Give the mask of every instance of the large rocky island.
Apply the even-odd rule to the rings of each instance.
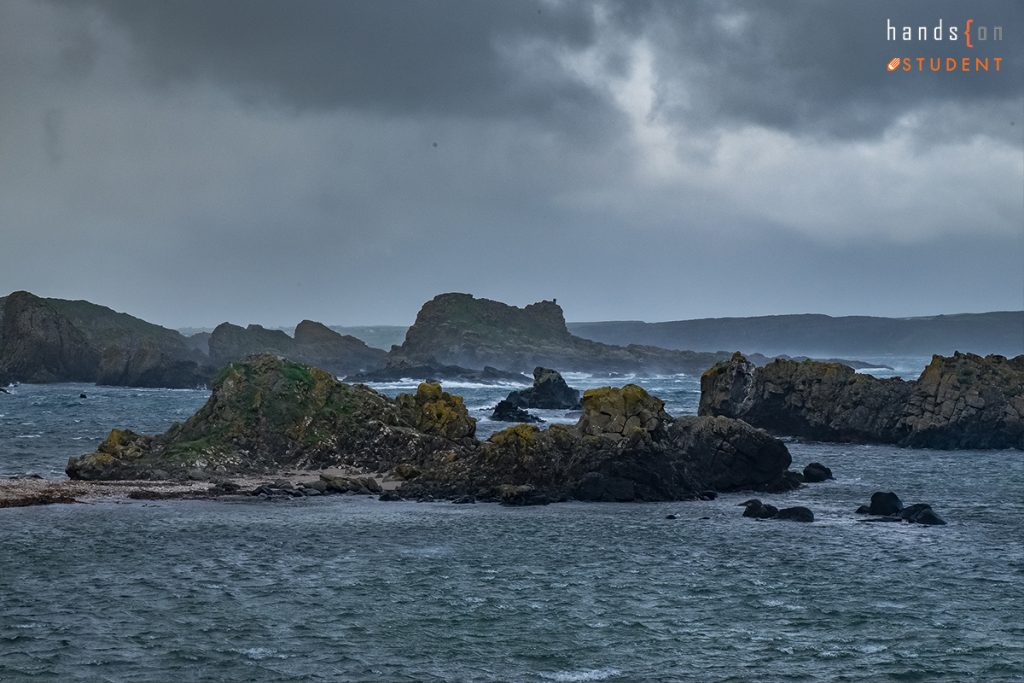
[[[480,443],[475,437],[475,424],[459,397],[446,393],[437,384],[421,384],[416,394],[390,399],[365,386],[344,384],[327,372],[268,354],[229,364],[215,380],[210,400],[192,417],[157,436],[145,436],[115,429],[95,452],[69,461],[66,472],[74,480],[93,480],[201,478],[345,466],[372,472],[389,472],[406,480],[400,491],[404,495],[457,497],[465,496],[519,503],[567,499],[620,501],[688,499],[706,492],[741,489],[787,490],[799,479],[787,471],[791,458],[783,443],[739,420],[722,417],[669,417],[660,401],[637,386],[590,390],[582,398],[583,412],[577,424],[539,430],[529,425],[515,425]]]
[[[577,337],[569,332],[561,307],[554,300],[537,302],[521,308],[463,293],[447,293],[436,296],[422,306],[402,345],[392,348],[388,363],[419,365],[434,363],[474,368],[492,366],[506,370],[529,371],[537,366],[554,367],[562,371],[607,372],[653,372],[657,373],[700,372],[715,362],[728,357],[728,353],[670,350],[640,345],[614,346]]]
[[[341,376],[382,364],[387,353],[371,347],[354,337],[338,333],[315,321],[300,321],[293,335],[252,324],[245,328],[225,322],[211,333],[186,337],[178,332],[90,302],[43,298],[20,290],[0,299],[0,387],[12,382],[90,382],[116,386],[190,388],[206,385],[225,364],[254,353],[277,353],[322,367]]]
[[[800,362],[779,359],[759,368],[738,353],[702,374],[699,414],[738,418],[773,432],[829,441],[893,443],[904,446],[949,449],[1024,448],[1024,355],[1009,359],[999,355],[980,356],[964,352],[947,357],[935,356],[916,381],[875,378],[838,363]]]

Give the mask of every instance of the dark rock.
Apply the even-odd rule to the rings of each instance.
[[[670,520],[675,520],[677,519],[677,515],[673,514],[669,514],[665,516],[665,519]]]
[[[916,381],[874,378],[841,364],[778,359],[758,369],[740,354],[705,371],[701,380],[700,414],[734,417],[778,433],[830,441],[879,442],[906,446],[954,449],[987,448],[1024,448],[1024,354],[1011,359],[996,355],[982,356],[958,353],[950,357],[935,356]]]
[[[464,496],[460,496],[455,498],[451,501],[454,504],[474,504],[477,502],[475,496],[469,495]]]
[[[26,292],[15,292],[5,297],[2,314],[3,325],[0,329],[0,375],[8,381],[38,382],[83,381],[91,382],[95,379],[100,353],[84,333],[48,301]]]
[[[154,438],[115,429],[97,452],[68,461],[68,475],[80,479],[144,479],[182,477],[195,470],[204,476],[354,466],[371,472],[390,471],[404,479],[403,497],[451,499],[469,495],[518,505],[569,499],[620,501],[690,500],[719,491],[743,489],[783,490],[790,484],[785,475],[792,459],[783,443],[741,421],[720,417],[687,417],[674,419],[665,412],[663,403],[638,386],[589,390],[583,398],[583,412],[576,426],[555,425],[543,431],[524,423],[493,434],[484,444],[474,438],[475,425],[460,397],[443,392],[438,385],[420,384],[416,394],[389,399],[364,386],[345,386],[327,372],[271,356],[256,356],[228,366],[215,381],[211,398],[193,417]],[[323,473],[319,484],[303,487],[331,493],[381,493],[379,483],[372,477],[333,476]],[[303,495],[285,480],[258,486],[257,495]]]
[[[453,395],[443,391],[439,384],[421,383],[415,395],[402,394],[395,399],[402,419],[424,433],[438,435],[452,440],[471,439],[475,436],[476,420],[469,416],[461,396]]]
[[[572,335],[567,328],[562,310],[555,301],[543,301],[519,308],[496,301],[475,298],[469,294],[448,293],[439,295],[422,306],[402,345],[392,349],[391,360],[414,364],[437,363],[471,367],[492,366],[506,368],[554,367],[589,372],[634,372],[642,370],[657,372],[699,372],[726,354],[668,350],[650,346],[611,346]]]
[[[758,499],[750,499],[738,505],[745,507],[745,509],[742,516],[758,519],[763,519],[774,518],[779,512],[777,508],[769,504],[764,503]]]
[[[856,514],[871,514],[870,510],[870,506],[866,505],[860,505],[855,511]]]
[[[570,388],[558,371],[541,367],[536,367],[533,372],[533,386],[527,389],[512,391],[504,401],[512,405],[523,408],[548,409],[562,409],[573,410],[581,408],[580,391]]]
[[[353,336],[339,334],[321,323],[304,319],[294,330],[295,359],[319,367],[341,376],[379,366],[386,359],[386,351],[369,346],[361,340]]]
[[[402,496],[396,491],[390,490],[392,491],[383,491],[380,495],[378,499],[383,502],[395,502],[403,500]]]
[[[784,508],[779,509],[775,517],[776,519],[800,522],[814,522],[814,517],[813,513],[809,508],[801,506]]]
[[[942,518],[937,515],[929,504],[919,503],[904,508],[898,513],[899,517],[908,522],[929,525],[945,525],[946,523]]]
[[[803,478],[806,483],[819,483],[830,479],[834,479],[832,472],[829,468],[819,463],[816,462],[806,465],[803,471]]]
[[[893,492],[874,492],[871,497],[870,504],[868,507],[868,514],[877,515],[893,515],[899,513],[903,508],[902,500]]]
[[[501,400],[495,407],[491,416],[492,420],[521,423],[543,423],[542,419],[532,414],[518,406],[508,400]]]

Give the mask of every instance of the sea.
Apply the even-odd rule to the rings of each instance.
[[[1018,451],[941,451],[786,440],[797,470],[812,461],[827,464],[837,478],[785,494],[757,494],[775,506],[806,505],[816,514],[813,524],[743,519],[739,505],[753,494],[730,492],[713,501],[633,504],[567,503],[518,509],[493,504],[385,503],[365,497],[341,496],[280,501],[109,501],[0,510],[0,681],[721,681],[1024,681],[1024,454]],[[155,390],[56,384],[16,386],[0,396],[0,477],[35,475],[60,480],[68,456],[91,452],[113,426],[154,434],[191,415],[210,395],[204,390]],[[670,414],[696,413],[700,378],[687,375],[651,377],[566,375],[576,388],[636,383],[664,399]],[[853,511],[877,490],[894,491],[907,503],[930,502],[948,526],[864,523]],[[515,387],[452,383],[445,389],[463,395],[483,437],[506,425],[488,420],[489,409]],[[884,358],[870,374],[915,377],[928,358]],[[538,410],[547,423],[575,422],[578,413]],[[416,389],[414,381],[375,386],[390,396]]]

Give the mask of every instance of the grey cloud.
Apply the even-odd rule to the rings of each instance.
[[[557,4],[536,1],[450,0],[443,2],[338,2],[331,0],[310,0],[294,3],[271,0],[187,0],[169,3],[128,0],[94,0],[91,4],[115,24],[129,33],[155,82],[211,80],[252,101],[266,101],[296,110],[347,107],[404,115],[420,113],[456,116],[540,116],[593,114],[607,108],[598,96],[562,72],[557,61],[541,59],[525,68],[510,61],[504,52],[551,44],[558,49],[585,46],[594,39],[594,14],[585,3]]]
[[[519,304],[556,296],[572,319],[682,317],[792,312],[906,314],[1021,307],[1021,141],[1006,132],[1005,120],[1021,110],[1013,79],[972,83],[919,79],[888,87],[877,62],[887,56],[875,3],[462,2],[75,2],[8,0],[0,4],[0,204],[0,293],[25,288],[44,295],[91,299],[173,325],[215,324],[225,319],[287,325],[305,317],[340,323],[406,323],[424,300],[441,291],[466,291]],[[650,46],[652,83],[636,82],[639,40]],[[913,21],[930,21],[940,10],[907,5]],[[812,26],[821,34],[813,44],[789,43]],[[801,63],[803,51],[826,54]]]
[[[733,2],[665,3],[649,6],[651,33],[657,44],[667,108],[673,116],[701,126],[724,127],[748,123],[784,130],[843,138],[877,137],[905,113],[948,103],[1001,110],[1020,106],[1024,60],[1018,48],[1024,26],[1024,6],[1011,0],[982,3],[913,0],[897,3],[869,0],[862,2],[822,2],[811,0],[780,2]],[[960,24],[971,16],[978,25],[1004,25],[1005,39],[1001,44],[979,45],[973,53],[960,42],[903,43],[886,41],[886,22],[890,17],[894,25],[934,26],[938,20]],[[1004,57],[1003,73],[968,77],[921,74],[885,73],[884,64],[894,56],[998,55]],[[1005,117],[993,126],[989,116],[979,116],[964,135],[980,131],[1014,139],[1018,138]]]

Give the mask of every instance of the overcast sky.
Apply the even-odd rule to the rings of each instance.
[[[170,326],[240,323],[292,324],[306,317],[341,324],[410,323],[422,302],[443,291],[463,291],[520,305],[555,296],[570,320],[633,319],[657,320],[802,312],[899,316],[1024,308],[1024,78],[1021,2],[729,2],[381,1],[142,0],[0,1],[0,294],[23,288],[45,296],[88,299]],[[886,18],[896,24],[1004,26],[1002,43],[887,43]],[[1003,56],[999,74],[886,73],[885,64],[892,56]]]

